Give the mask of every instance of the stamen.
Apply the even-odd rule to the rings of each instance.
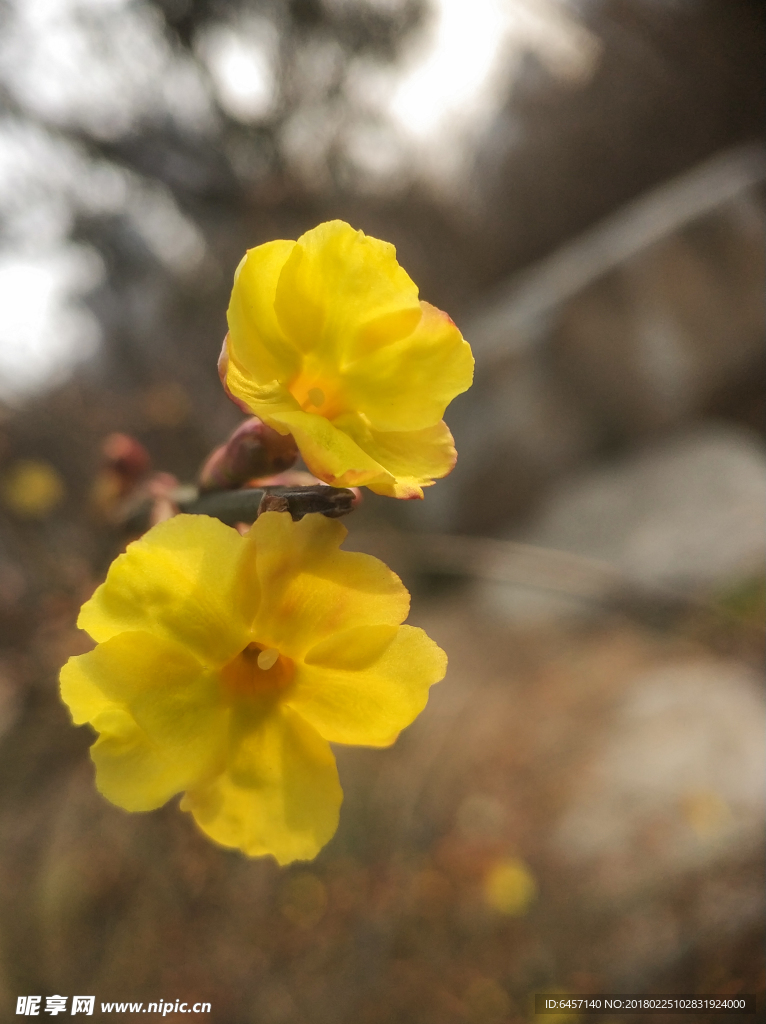
[[[261,670],[266,671],[270,669],[275,665],[279,658],[279,651],[276,649],[265,649],[260,652],[257,658],[257,665]]]
[[[319,407],[323,405],[325,401],[325,396],[323,391],[319,387],[315,387],[308,390],[307,397],[309,404]]]

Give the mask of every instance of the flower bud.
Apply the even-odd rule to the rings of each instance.
[[[201,491],[236,489],[251,480],[272,476],[291,467],[298,457],[298,451],[292,435],[283,436],[254,416],[239,425],[226,443],[215,450],[207,459],[200,473],[199,482]]]
[[[137,482],[146,476],[150,468],[151,462],[149,454],[142,444],[131,436],[123,433],[112,433],[105,438],[102,444],[102,453],[107,467],[116,477],[119,487],[119,495],[123,496],[132,490]]]
[[[112,523],[121,519],[125,502],[131,502],[133,498],[141,489],[151,468],[151,460],[148,452],[135,438],[123,433],[112,433],[105,438],[101,446],[103,465],[95,476],[91,490],[91,503],[98,517]]]

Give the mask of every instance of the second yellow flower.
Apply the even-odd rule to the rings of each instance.
[[[451,471],[457,458],[452,437],[442,418],[446,405],[473,382],[472,352],[447,314],[418,299],[418,288],[397,262],[394,246],[354,230],[341,220],[320,225],[294,241],[276,240],[249,250],[237,269],[228,315],[229,329],[220,365],[225,386],[238,402],[282,434],[292,434],[311,473],[334,486],[366,486],[375,492],[402,498],[422,498],[424,488]]]

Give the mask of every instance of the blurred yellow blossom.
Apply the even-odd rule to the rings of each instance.
[[[700,840],[712,839],[721,835],[730,829],[733,823],[733,814],[727,802],[716,792],[709,790],[697,790],[685,794],[681,802],[682,817]]]
[[[292,433],[309,470],[323,481],[338,486],[367,486],[375,492],[402,498],[423,498],[423,488],[452,471],[456,457],[452,436],[442,418],[446,405],[472,383],[473,361],[470,348],[447,314],[418,299],[418,288],[397,262],[394,246],[355,230],[340,220],[319,225],[296,241],[273,240],[248,251],[237,269],[228,315],[229,329],[219,367],[227,391],[243,406],[282,434]]]
[[[523,916],[537,897],[538,889],[534,876],[524,862],[516,858],[505,858],[493,864],[485,875],[484,884],[484,896],[487,903],[492,909],[509,916]]]
[[[330,742],[387,747],[426,705],[429,686],[444,676],[447,656],[420,629],[400,625],[409,611],[409,593],[387,566],[371,556],[338,550],[347,530],[337,521],[311,514],[295,524],[286,513],[266,512],[244,536],[213,518],[181,515],[156,526],[113,562],[106,580],[82,608],[78,622],[99,644],[92,652],[70,659],[61,672],[61,692],[77,724],[88,722],[101,734],[91,749],[98,789],[111,801],[134,812],[158,807],[178,792],[186,792],[181,804],[213,840],[254,856],[272,854],[280,863],[313,858],[335,832],[342,795]]]
[[[49,463],[39,460],[19,460],[10,467],[2,482],[2,495],[4,503],[10,510],[20,517],[41,519],[50,514],[63,498],[65,490],[61,476]]]

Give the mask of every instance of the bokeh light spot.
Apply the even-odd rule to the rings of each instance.
[[[682,816],[697,837],[701,840],[711,839],[723,833],[731,823],[732,813],[726,801],[716,792],[709,790],[702,790],[686,794],[682,801]]]
[[[497,912],[510,916],[521,916],[525,914],[538,895],[538,887],[535,879],[528,867],[520,859],[508,858],[496,862],[485,875],[484,884],[484,897],[487,904]]]
[[[16,515],[22,518],[41,519],[49,515],[62,500],[65,492],[64,484],[60,475],[49,463],[38,460],[19,460],[10,467],[2,482],[2,496],[4,504]]]

